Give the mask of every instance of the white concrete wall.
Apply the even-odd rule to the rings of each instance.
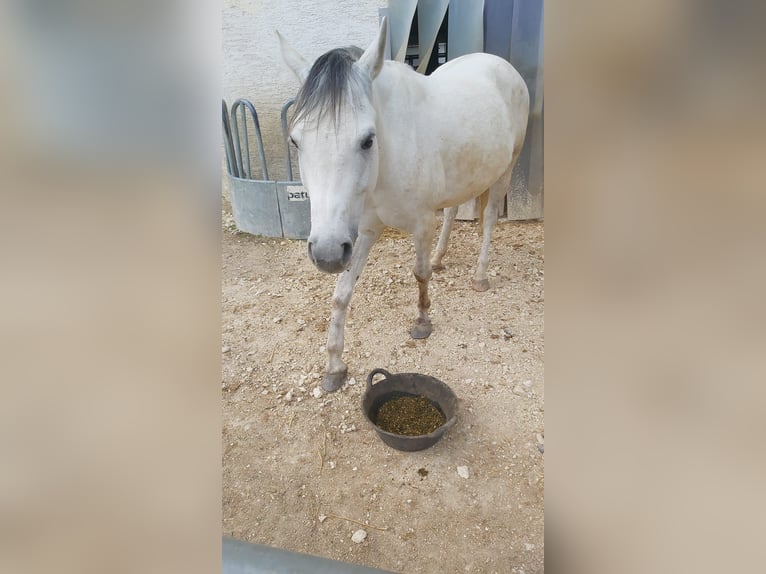
[[[223,13],[223,97],[229,105],[237,98],[244,97],[252,101],[257,110],[263,135],[270,179],[285,179],[284,156],[279,114],[282,104],[296,93],[299,87],[297,80],[281,60],[275,29],[280,31],[304,57],[313,60],[328,50],[340,46],[355,45],[364,48],[373,40],[378,27],[378,9],[388,5],[388,0],[224,0]],[[254,171],[257,165],[257,154],[253,145],[250,153],[255,158]],[[296,163],[293,174],[298,175]]]

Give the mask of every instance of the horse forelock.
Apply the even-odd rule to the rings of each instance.
[[[319,121],[327,114],[332,114],[333,122],[337,124],[343,104],[350,95],[351,101],[357,101],[364,95],[369,96],[369,82],[365,83],[363,75],[352,65],[362,56],[363,52],[360,48],[352,46],[345,48],[336,48],[320,56],[312,66],[304,83],[297,94],[291,126],[301,119],[314,115]]]

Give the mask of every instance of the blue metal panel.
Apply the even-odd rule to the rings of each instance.
[[[530,93],[530,113],[525,143],[514,171],[511,188],[508,197],[508,218],[513,219],[533,219],[543,217],[543,185],[542,108],[543,94],[542,90],[543,58],[543,1],[532,1],[516,0],[513,4],[513,12],[511,32],[510,60],[525,80]]]
[[[543,70],[543,0],[485,0],[485,44],[484,51],[508,59],[520,73],[526,82],[530,95],[530,113],[524,147],[515,168],[508,198],[508,218],[513,219],[535,219],[543,216]]]
[[[511,32],[512,28],[513,11],[515,0],[485,0],[484,23],[484,51],[501,57],[510,61]]]
[[[484,0],[451,0],[449,5],[448,20],[448,61],[465,54],[483,52],[483,22]]]
[[[514,2],[510,52],[511,63],[515,66],[525,80],[530,91],[530,110],[534,107],[533,103],[536,96],[536,81],[540,54],[542,46],[541,39],[541,26],[543,10],[543,2],[538,0],[532,1],[518,1]]]

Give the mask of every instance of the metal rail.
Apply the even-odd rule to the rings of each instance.
[[[303,574],[394,574],[389,571],[341,562],[311,555],[297,553],[262,545],[254,544],[223,536],[222,555],[222,574],[273,574],[280,573]]]
[[[285,164],[287,176],[289,181],[293,181],[291,154],[289,139],[287,131],[287,110],[295,103],[295,98],[291,98],[285,102],[281,109],[281,122],[283,139],[285,147]]]
[[[233,175],[245,179],[253,179],[250,161],[249,142],[246,111],[250,111],[255,133],[263,180],[269,180],[261,131],[256,110],[253,104],[248,100],[240,98],[233,103],[231,109],[231,124],[230,128],[235,152],[235,167],[238,172]],[[240,127],[236,111],[240,111],[241,126],[243,134],[240,139]],[[244,154],[241,148],[244,142]]]

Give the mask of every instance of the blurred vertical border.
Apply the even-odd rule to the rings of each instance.
[[[752,1],[546,2],[546,401],[546,558],[550,572],[590,573],[759,571],[766,562],[763,440],[766,398],[765,262],[766,144],[765,3]]]
[[[0,5],[0,245],[2,268],[0,283],[0,461],[0,572],[214,572],[220,568],[220,37],[220,5],[216,2],[84,0],[7,0]]]
[[[0,460],[0,572],[211,572],[220,568],[220,127],[220,4],[159,1],[7,0],[0,5],[0,350]],[[766,185],[764,3],[740,0],[612,2],[545,2],[547,107],[546,136],[546,400],[546,555],[550,572],[594,573],[754,571],[766,563],[763,436],[766,265],[763,217]]]

